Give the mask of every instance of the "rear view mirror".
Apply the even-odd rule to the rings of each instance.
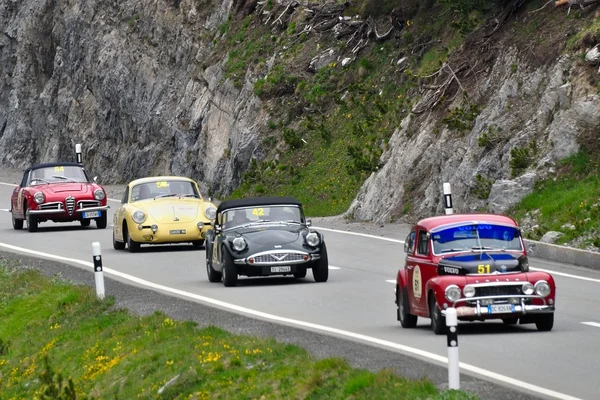
[[[94,183],[97,183],[98,177],[99,176],[94,176],[93,179]]]
[[[409,252],[409,245],[408,241],[405,241],[404,246],[404,252],[407,253]]]
[[[312,222],[310,219],[306,221],[306,225],[310,227],[311,225],[312,227]]]

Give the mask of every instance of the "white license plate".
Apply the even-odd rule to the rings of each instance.
[[[289,266],[273,266],[275,267],[271,267],[271,272],[291,272],[291,267]]]
[[[181,234],[186,234],[186,230],[170,230],[170,234],[172,235]]]
[[[92,218],[96,218],[101,216],[101,211],[90,211],[86,212],[83,212],[83,218],[86,219]]]
[[[488,305],[488,314],[513,313],[514,313],[515,309],[514,305],[510,304],[502,304],[500,305]]]

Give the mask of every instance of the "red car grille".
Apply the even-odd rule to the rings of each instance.
[[[478,297],[482,296],[486,296],[521,295],[523,294],[522,289],[522,284],[512,286],[491,286],[477,287],[475,296]]]
[[[77,208],[79,209],[83,209],[88,208],[101,206],[101,202],[100,201],[92,200],[82,200],[77,202]]]

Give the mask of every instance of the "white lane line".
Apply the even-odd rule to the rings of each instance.
[[[330,265],[329,264],[328,269],[333,270],[340,270],[341,268],[336,266],[332,266]]]
[[[531,270],[545,272],[550,274],[576,279],[593,282],[600,283],[600,279],[591,278],[587,277],[580,276],[564,273],[551,270],[542,269],[531,267],[530,268]]]
[[[385,340],[326,326],[279,316],[243,307],[218,300],[147,281],[109,268],[103,268],[104,272],[136,283],[140,285],[185,297],[245,314],[270,320],[289,324],[346,337],[365,342],[375,344],[397,350],[405,353],[422,357],[442,363],[448,363],[447,358],[436,354]],[[459,366],[464,370],[534,392],[561,400],[581,400],[575,397],[531,384],[468,364],[460,362]],[[32,250],[11,245],[0,242],[0,246],[9,249],[29,254],[77,264],[85,266],[93,270],[93,263],[71,258],[64,257]]]
[[[581,322],[582,324],[591,326],[595,327],[600,328],[600,323],[594,322]]]
[[[397,283],[396,280],[386,280],[386,282],[396,284]]]
[[[405,241],[401,240],[389,238],[378,236],[367,234],[354,232],[344,231],[334,229],[319,227],[314,227],[315,229],[334,232],[341,233],[358,236],[373,238],[381,240],[404,244],[403,243]]]
[[[7,209],[0,209],[0,211],[10,212],[9,211],[11,210]]]

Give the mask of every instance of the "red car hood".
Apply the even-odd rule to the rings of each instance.
[[[43,185],[39,185],[34,188],[42,191],[45,195],[49,195],[63,193],[77,193],[82,194],[89,193],[93,193],[93,185],[86,183],[76,183],[71,182],[65,183]]]

